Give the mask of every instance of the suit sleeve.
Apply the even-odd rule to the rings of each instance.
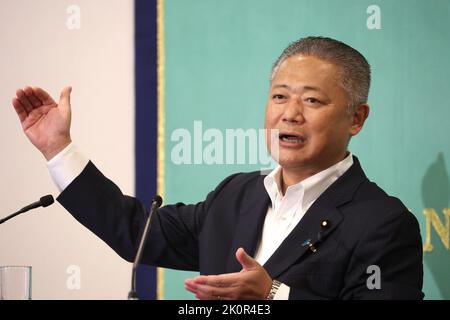
[[[57,199],[73,216],[78,221],[99,237],[126,261],[133,261],[135,256],[148,214],[147,209],[138,199],[122,194],[121,190],[98,170],[90,161],[83,171],[60,195]],[[152,220],[152,224],[143,255],[143,263],[176,269],[198,271],[199,265],[198,235],[209,207],[214,198],[233,176],[229,176],[215,190],[208,194],[206,200],[194,205],[186,205],[179,203],[162,207],[156,213]]]
[[[422,253],[422,243],[418,223],[414,215],[405,210],[391,215],[379,222],[371,221],[367,224],[366,229],[362,231],[363,235],[352,255],[345,276],[343,289],[340,294],[342,299],[403,299],[408,300],[423,299],[422,286],[423,276]],[[376,283],[377,270],[379,270],[380,282]]]

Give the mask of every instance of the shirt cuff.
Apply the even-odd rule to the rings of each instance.
[[[62,192],[85,168],[89,161],[78,149],[72,142],[69,145],[54,157],[47,162],[47,166],[51,177],[60,192]]]
[[[289,299],[290,287],[282,283],[278,289],[275,295],[273,300],[287,300]]]

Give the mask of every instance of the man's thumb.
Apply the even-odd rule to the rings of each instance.
[[[239,248],[236,252],[236,257],[238,261],[241,265],[243,269],[243,270],[247,270],[252,269],[258,266],[259,266],[258,262],[247,254],[243,248]]]
[[[72,87],[68,86],[62,90],[60,97],[59,105],[63,108],[69,108],[70,110],[70,96],[72,89]]]

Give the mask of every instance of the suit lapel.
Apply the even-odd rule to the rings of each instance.
[[[249,192],[251,192],[246,201],[240,210],[239,215],[239,219],[237,223],[232,244],[227,261],[227,272],[236,272],[242,269],[235,256],[236,251],[239,247],[243,247],[248,254],[252,256],[254,255],[262,230],[266,214],[270,203],[270,199],[265,189],[263,182],[265,175],[260,175],[257,180],[254,189]]]
[[[320,251],[320,246],[342,221],[343,217],[338,207],[352,200],[356,190],[359,186],[366,178],[361,168],[357,158],[353,157],[354,163],[350,169],[330,186],[314,203],[306,213],[302,219],[265,264],[264,266],[273,279],[275,278],[288,268],[304,255],[308,251],[313,253],[310,248],[306,243],[308,241],[313,244],[316,249]],[[329,224],[327,228],[321,228],[321,222],[327,220]]]
[[[288,236],[265,264],[264,266],[273,279],[297,261],[302,255],[311,250],[307,244],[309,242],[319,251],[321,242],[325,241],[327,236],[333,232],[342,220],[342,216],[339,210],[331,203],[325,199],[321,199],[321,201],[316,201],[310,209],[306,213],[302,219]],[[321,223],[326,219],[328,223],[328,228],[322,230]]]
[[[316,245],[318,250],[321,244],[337,227],[343,219],[339,206],[351,201],[357,188],[366,178],[360,166],[358,159],[354,156],[354,163],[350,169],[330,186],[314,203],[298,224],[264,265],[271,277],[275,278],[297,261],[300,257],[310,250],[308,246],[303,245],[307,240]],[[265,176],[261,175],[257,179],[256,184],[247,197],[240,211],[231,248],[228,255],[226,272],[239,272],[242,268],[235,257],[235,252],[239,247],[243,247],[249,255],[254,256],[259,239],[260,239],[270,199],[264,187],[263,181]],[[320,223],[326,219],[330,223],[328,228],[322,229]]]

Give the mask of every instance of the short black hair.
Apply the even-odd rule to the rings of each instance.
[[[361,104],[367,103],[370,85],[371,77],[370,65],[366,59],[360,52],[348,45],[340,41],[331,38],[315,36],[302,38],[290,44],[282,53],[275,62],[272,67],[271,80],[272,80],[277,69],[284,60],[290,57],[297,55],[313,56],[336,65],[340,67],[342,71],[341,80],[341,85],[347,93],[349,97],[349,107],[354,107]]]

